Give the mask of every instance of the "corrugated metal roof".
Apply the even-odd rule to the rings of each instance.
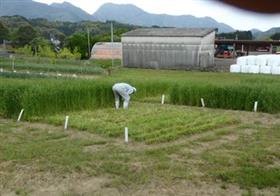
[[[215,28],[141,28],[122,34],[123,37],[203,37],[216,30]]]

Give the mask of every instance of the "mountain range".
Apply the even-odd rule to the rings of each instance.
[[[275,27],[270,29],[266,31],[264,31],[264,32],[257,29],[253,29],[251,30],[253,35],[254,35],[255,38],[260,40],[265,39],[270,36],[276,33],[280,33],[280,27]]]
[[[34,0],[0,0],[0,16],[7,16],[18,15],[23,16],[27,18],[44,18],[53,21],[57,20],[60,21],[65,21],[76,22],[85,20],[100,21],[112,20],[123,23],[144,26],[184,27],[209,27],[218,28],[220,32],[230,32],[235,30],[227,24],[220,23],[209,17],[198,18],[190,15],[178,16],[174,16],[163,14],[154,14],[148,13],[141,9],[133,5],[129,4],[125,4],[121,5],[117,4],[107,3],[100,7],[95,13],[91,15],[79,8],[67,2],[50,4],[50,5],[33,1]]]
[[[232,32],[236,30],[227,24],[217,22],[217,21],[210,17],[197,17],[190,15],[175,16],[164,14],[155,14],[149,13],[131,4],[119,4],[107,3],[103,5],[94,13],[92,15],[77,7],[67,2],[59,3],[47,4],[36,2],[32,0],[0,0],[0,16],[6,16],[19,15],[28,18],[44,18],[53,21],[66,21],[75,22],[88,20],[93,21],[103,21],[112,20],[123,23],[141,26],[179,27],[205,27],[218,28],[219,32]],[[257,29],[252,29],[252,32],[255,37],[259,37],[268,36],[276,32],[280,32],[280,28],[273,28],[265,32],[263,32]]]
[[[106,3],[99,8],[93,15],[97,19],[102,21],[111,20],[115,20],[119,22],[133,24],[143,26],[152,26],[154,25],[162,27],[205,27],[218,28],[220,32],[231,32],[235,30],[231,27],[223,23],[219,23],[211,17],[204,17],[200,18],[190,15],[175,16],[164,14],[154,14],[148,13],[141,9],[133,5],[129,4],[117,5],[119,4]]]
[[[61,3],[62,4],[54,3],[50,5],[33,1],[31,0],[0,0],[0,16],[6,16],[19,15],[28,18],[32,19],[35,18],[44,18],[53,21],[57,20],[60,21],[67,21],[76,22],[84,20],[94,20],[93,16],[87,13],[81,9],[69,3],[65,2]]]

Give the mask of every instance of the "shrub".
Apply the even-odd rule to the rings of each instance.
[[[69,49],[65,48],[64,48],[58,53],[57,57],[63,59],[72,59],[76,60],[75,59],[77,60],[81,58],[81,54],[76,51],[78,50],[74,50],[74,51],[72,54],[71,51]]]
[[[33,55],[32,49],[30,45],[24,45],[26,46],[16,49],[15,48],[15,52],[18,54],[30,56]]]

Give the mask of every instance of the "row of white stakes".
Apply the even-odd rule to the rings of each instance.
[[[64,130],[67,130],[68,129],[69,117],[70,116],[66,116],[65,118],[64,125]],[[125,127],[125,143],[128,143],[128,127]],[[17,122],[20,122],[23,114],[24,113],[24,109],[22,109],[19,114],[18,117]]]
[[[70,116],[66,116],[65,118],[64,125],[64,130],[67,130],[68,129],[69,117]],[[125,143],[128,143],[128,127],[125,127],[124,133]],[[17,121],[18,122],[20,122],[24,111],[24,109],[22,109],[19,114]],[[257,103],[257,100],[254,104],[254,108],[253,111],[256,112],[257,112],[258,101]],[[165,95],[162,95],[161,102],[161,104],[164,104],[165,99]],[[204,100],[202,97],[201,99],[201,104],[204,109],[205,106]]]
[[[258,102],[259,101],[255,101],[254,104],[254,106],[253,111],[256,112],[257,112]],[[202,98],[200,99],[201,103],[201,105],[204,109],[205,105],[204,98]],[[161,98],[161,104],[164,104],[165,99],[165,95],[163,94]]]
[[[67,130],[68,126],[69,118],[69,116],[66,116],[65,119],[64,125],[64,129]],[[18,116],[17,122],[20,122],[23,114],[24,113],[24,109],[21,109],[21,110]]]
[[[69,116],[66,116],[65,119],[64,126],[64,130],[67,130],[68,126],[69,118]],[[125,127],[124,136],[125,134],[125,143],[128,143],[128,127]]]
[[[69,118],[69,116],[67,116],[65,117],[64,130],[67,130],[68,126]],[[125,127],[125,132],[124,130],[125,134],[124,133],[125,136],[125,143],[128,143],[128,127]]]
[[[259,101],[255,101],[254,103],[253,112],[257,112],[258,102]],[[203,98],[201,98],[201,105],[204,109],[205,106],[205,103]]]

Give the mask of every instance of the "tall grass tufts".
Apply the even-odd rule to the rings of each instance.
[[[190,105],[195,106],[200,106],[200,98],[204,98],[205,103],[207,107],[214,108],[218,108],[238,110],[242,110],[253,111],[253,106],[255,101],[258,101],[258,111],[266,112],[271,113],[276,113],[280,111],[280,87],[277,85],[272,85],[268,86],[264,85],[251,85],[245,84],[223,85],[203,84],[181,83],[173,86],[170,91],[170,102],[174,104]]]
[[[1,97],[0,100],[0,113],[7,117],[12,117],[18,114],[21,108],[25,108],[25,117],[32,116],[43,116],[62,112],[86,109],[92,109],[100,107],[106,107],[113,103],[113,94],[111,89],[112,83],[104,81],[67,80],[54,80],[56,79],[40,80],[36,79],[30,80],[17,80],[1,79],[0,88]]]

